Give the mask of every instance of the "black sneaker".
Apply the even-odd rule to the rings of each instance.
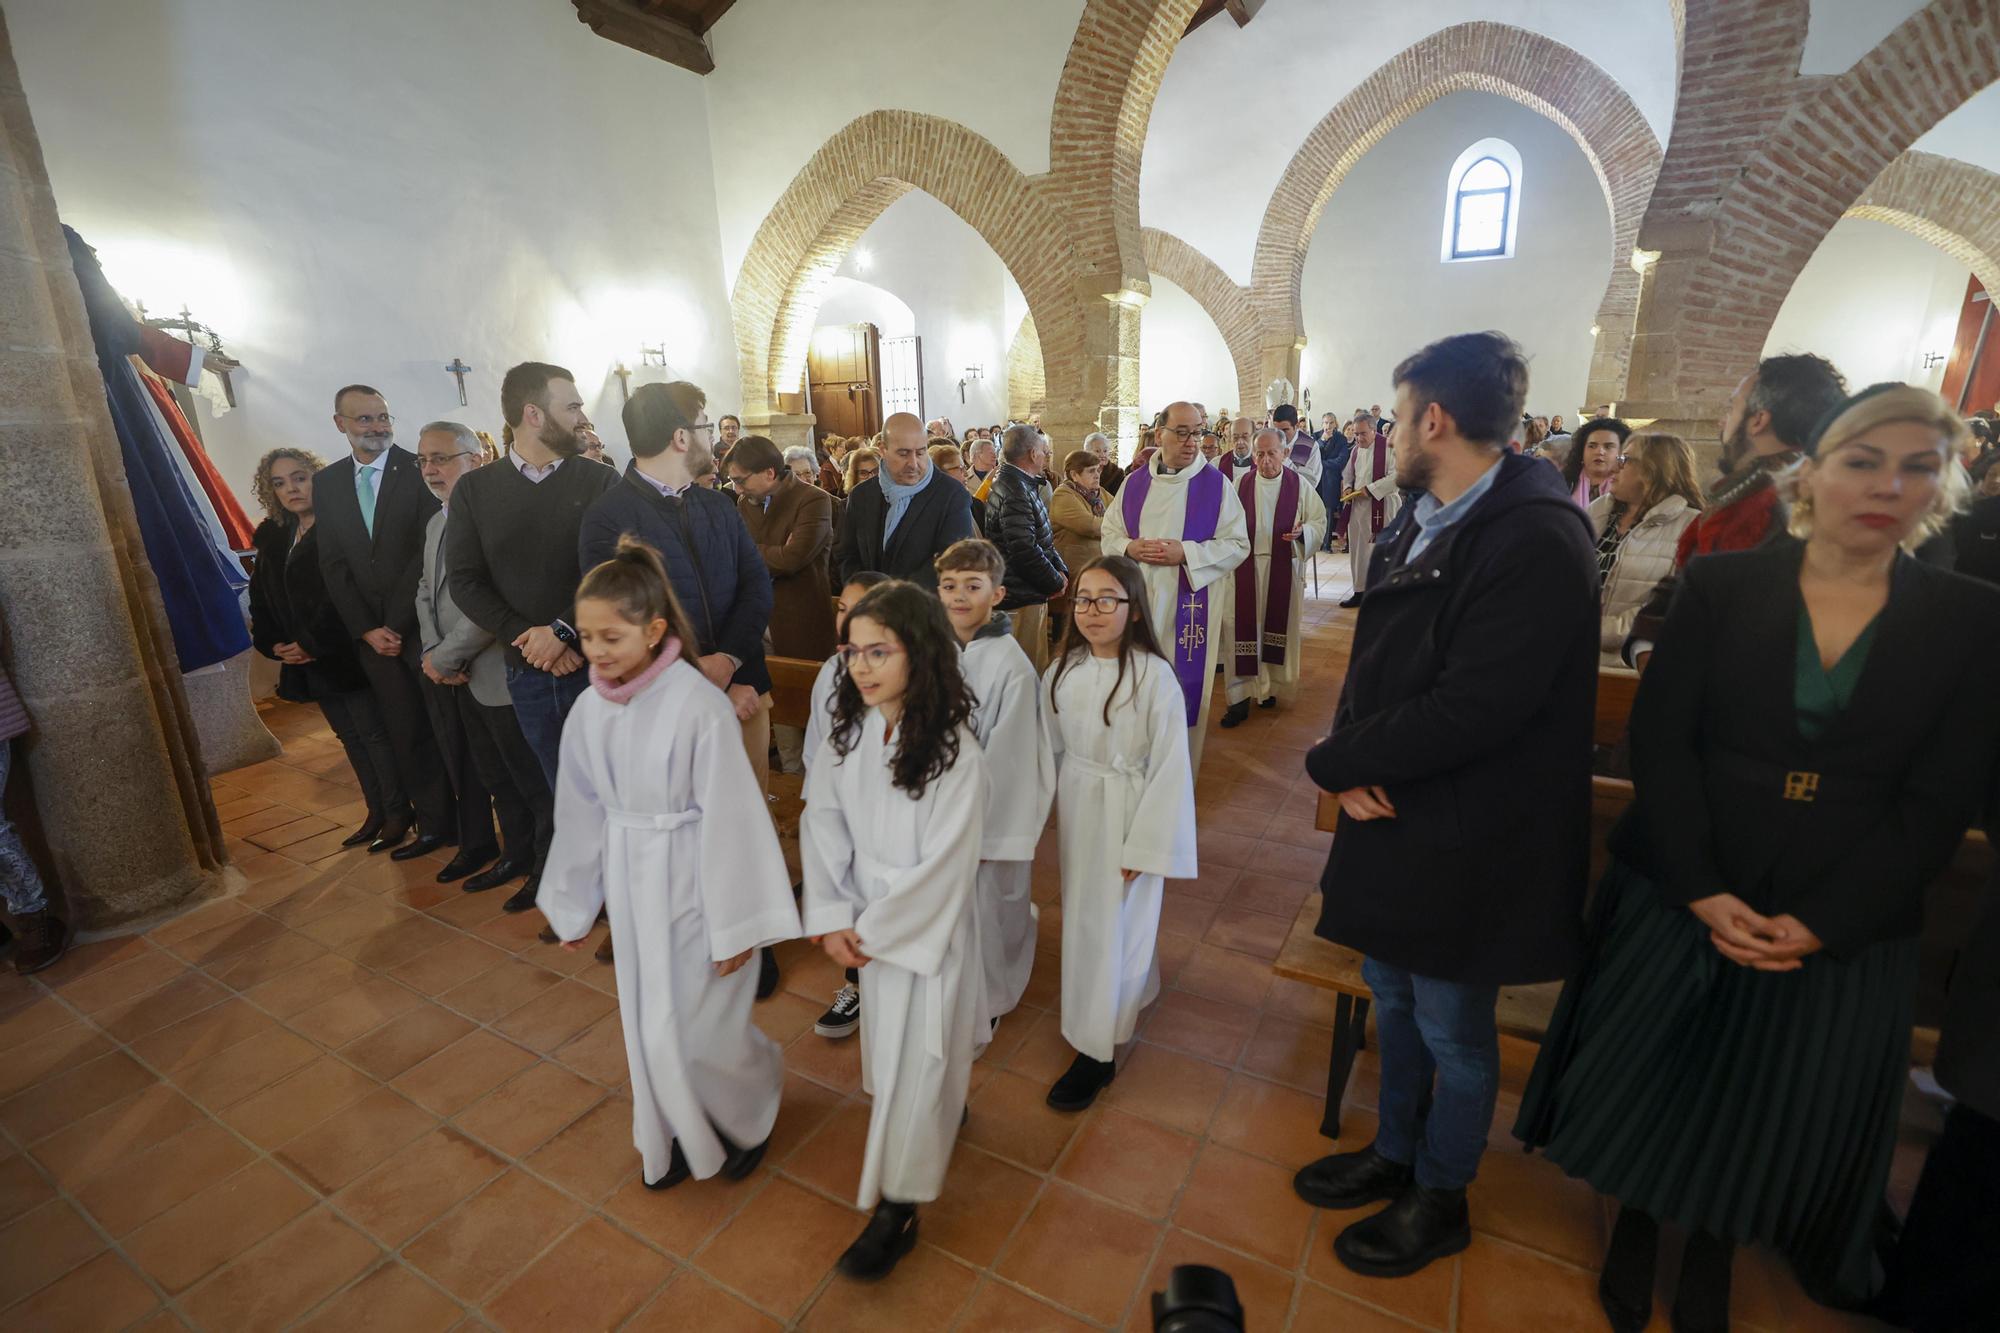
[[[1115,1061],[1099,1061],[1079,1053],[1068,1070],[1053,1086],[1045,1099],[1051,1108],[1061,1111],[1078,1111],[1088,1108],[1115,1077]]]
[[[63,957],[69,947],[71,932],[67,924],[45,906],[41,911],[19,916],[16,921],[19,937],[13,960],[16,972],[25,975],[40,971],[52,965]]]
[[[854,1280],[875,1281],[888,1276],[902,1257],[915,1247],[918,1236],[918,1222],[915,1204],[902,1204],[882,1200],[864,1232],[838,1259],[840,1273]]]
[[[852,984],[845,984],[836,994],[829,1008],[814,1024],[815,1033],[824,1037],[836,1039],[847,1037],[856,1030],[859,1021],[860,999],[858,988]]]

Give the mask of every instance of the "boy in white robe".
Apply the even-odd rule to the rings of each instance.
[[[989,1022],[994,1024],[1018,1006],[1033,970],[1038,913],[1032,900],[1032,864],[1055,791],[1054,759],[1040,719],[1040,685],[1033,665],[1013,635],[1009,615],[997,609],[1006,594],[1003,557],[991,542],[968,538],[955,543],[934,560],[941,600],[964,651],[963,671],[975,699],[972,727],[985,753],[993,795],[986,809],[976,899]]]
[[[984,756],[968,724],[972,707],[959,666],[960,650],[938,599],[914,585],[893,580],[870,591],[851,611],[842,648],[847,661],[826,743],[809,773],[799,840],[805,872],[805,928],[836,962],[860,972],[863,1087],[873,1100],[857,1202],[876,1211],[862,1235],[840,1258],[841,1272],[866,1281],[885,1276],[917,1241],[917,1205],[937,1198],[964,1113],[971,1068],[986,1009],[973,897],[989,790]]]
[[[811,691],[808,723],[804,731],[801,760],[808,773],[824,741],[834,707],[841,667],[841,654],[836,650],[820,668]],[[814,1024],[815,1034],[832,1039],[843,1039],[858,1030],[860,1019],[860,996],[857,971],[849,967],[843,984],[827,1009]],[[888,580],[889,576],[876,571],[860,571],[843,586],[836,600],[836,639],[844,635],[847,618],[853,607],[869,589]]]
[[[681,655],[682,645],[696,642],[674,604],[657,554],[628,537],[614,558],[590,572],[577,592],[575,619],[593,685],[576,703],[564,728],[555,800],[556,828],[536,902],[565,948],[577,948],[605,908],[618,949],[617,983],[633,1097],[634,1137],[649,1188],[666,1189],[691,1176],[744,1178],[759,1162],[777,1115],[783,1079],[782,1053],[751,1021],[757,970],[743,967],[756,949],[800,934],[783,857],[768,819],[762,793],[745,753],[731,701]]]
[[[1254,479],[1235,483],[1250,523],[1253,553],[1249,576],[1255,595],[1248,622],[1252,634],[1246,642],[1239,633],[1242,567],[1228,581],[1222,621],[1229,639],[1222,651],[1229,705],[1219,725],[1231,729],[1246,720],[1252,699],[1265,709],[1294,696],[1302,665],[1302,609],[1304,581],[1310,559],[1327,531],[1327,515],[1318,495],[1301,477],[1294,484],[1288,478],[1281,432],[1267,428],[1256,436],[1253,449]],[[1283,595],[1287,611],[1282,663],[1267,660],[1268,598]],[[1290,546],[1290,576],[1284,589],[1271,588],[1273,554],[1283,545]],[[1289,530],[1277,531],[1275,525],[1284,504],[1284,490],[1294,486]],[[1255,672],[1242,673],[1245,656],[1251,657]]]
[[[1157,940],[1165,878],[1194,878],[1198,873],[1193,785],[1181,691],[1147,620],[1143,577],[1132,561],[1107,556],[1079,574],[1075,617],[1061,656],[1045,677],[1043,716],[1057,764],[1063,915],[1061,1028],[1078,1057],[1048,1094],[1048,1105],[1063,1111],[1084,1110],[1115,1075],[1115,1049],[1132,1038],[1139,1012],[1159,994]]]

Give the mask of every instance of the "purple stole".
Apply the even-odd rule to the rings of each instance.
[[[1249,677],[1257,675],[1259,658],[1268,665],[1283,666],[1287,653],[1294,543],[1281,538],[1296,525],[1301,479],[1300,474],[1288,467],[1282,471],[1276,505],[1260,654],[1257,630],[1254,543],[1257,530],[1256,509],[1257,474],[1247,473],[1237,486],[1251,537],[1252,555],[1235,570],[1235,604],[1233,626],[1234,676]]]
[[[1291,449],[1289,460],[1293,467],[1302,468],[1306,465],[1317,446],[1315,440],[1301,431]]]
[[[1379,479],[1386,472],[1388,447],[1386,434],[1378,430],[1374,432],[1373,459],[1374,479]],[[1371,517],[1371,535],[1381,534],[1384,521],[1384,501],[1371,496],[1369,500]],[[1344,538],[1347,534],[1347,527],[1351,506],[1344,506],[1338,522],[1337,531]],[[1357,441],[1353,448],[1359,449],[1360,445]]]
[[[1247,459],[1243,464],[1238,463],[1233,451],[1222,454],[1216,461],[1214,465],[1226,478],[1233,482],[1237,475],[1236,469],[1241,466],[1254,470],[1254,466]]]
[[[1187,725],[1195,726],[1199,719],[1203,698],[1211,684],[1206,669],[1208,588],[1193,589],[1185,564],[1179,566],[1173,640],[1166,647],[1186,704]],[[1188,481],[1181,542],[1206,542],[1216,535],[1227,482],[1214,467],[1202,467]],[[1146,464],[1130,475],[1117,495],[1129,538],[1140,538],[1140,520],[1155,472]]]

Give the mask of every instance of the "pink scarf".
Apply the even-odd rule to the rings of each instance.
[[[594,665],[589,668],[591,686],[610,703],[625,705],[646,688],[680,656],[681,640],[671,636],[666,639],[661,650],[646,668],[625,682],[617,683],[605,678]]]
[[[1581,472],[1572,498],[1579,507],[1587,510],[1594,500],[1609,492],[1611,484],[1608,480],[1595,486],[1591,482],[1587,472]]]

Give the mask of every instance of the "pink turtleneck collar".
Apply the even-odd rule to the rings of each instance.
[[[615,683],[606,679],[594,665],[589,668],[591,685],[597,693],[613,704],[626,705],[665,671],[680,655],[681,641],[674,637],[668,637],[659,653],[644,670],[623,683]]]

